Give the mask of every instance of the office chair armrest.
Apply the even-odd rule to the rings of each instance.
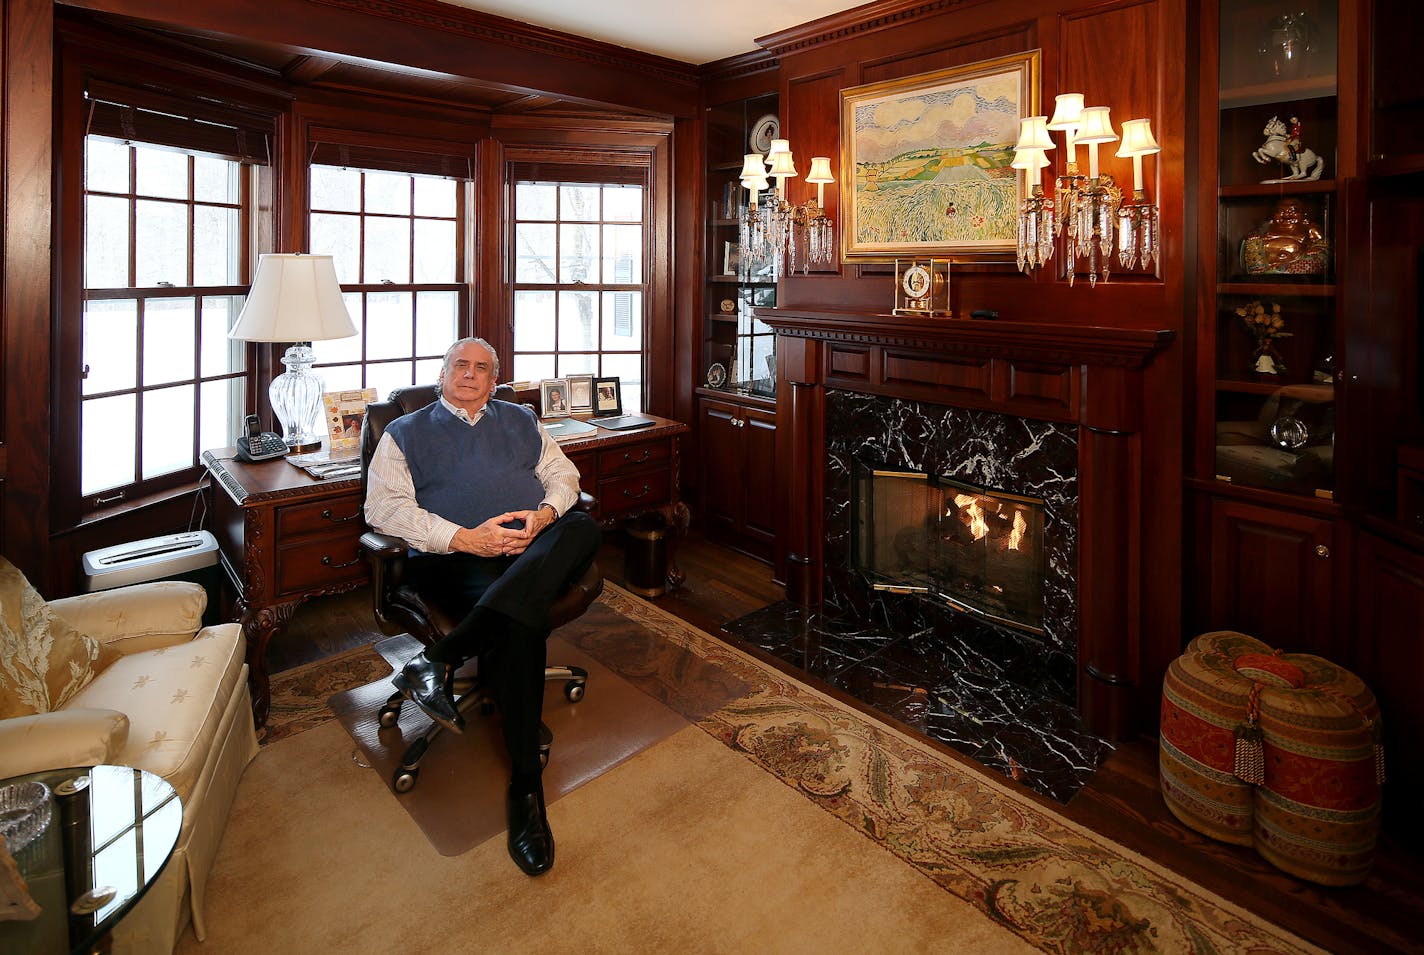
[[[572,509],[582,511],[587,513],[591,513],[597,508],[597,499],[587,492],[580,490],[578,498]]]
[[[404,540],[400,538],[371,531],[367,531],[361,535],[359,543],[361,548],[371,557],[388,558],[402,556],[406,554],[408,547]]]
[[[367,557],[371,569],[372,601],[374,614],[383,632],[393,634],[405,631],[399,621],[391,619],[386,612],[390,596],[403,586],[405,579],[406,556],[408,549],[406,542],[400,538],[371,531],[361,534],[359,545]]]

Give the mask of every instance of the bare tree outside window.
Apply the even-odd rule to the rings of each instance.
[[[332,254],[348,310],[359,332],[352,338],[312,343],[318,369],[329,391],[374,387],[382,398],[394,388],[435,381],[445,348],[459,336],[464,297],[459,238],[464,205],[460,180],[443,177],[315,164],[310,167],[309,231],[311,252]]]
[[[614,183],[523,181],[516,182],[512,235],[514,286],[514,338],[512,380],[530,381],[581,374],[621,377],[625,410],[642,409],[644,298],[644,187]]]

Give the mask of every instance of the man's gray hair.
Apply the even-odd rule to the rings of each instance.
[[[443,360],[443,369],[448,373],[452,356],[457,349],[467,344],[477,344],[483,347],[491,354],[493,362],[492,369],[496,381],[498,381],[499,367],[499,358],[495,348],[482,338],[476,337],[465,337],[456,341],[448,348]]]

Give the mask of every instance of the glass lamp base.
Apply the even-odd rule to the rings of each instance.
[[[290,346],[281,361],[288,370],[273,379],[269,389],[269,397],[274,413],[283,426],[283,439],[292,453],[300,453],[319,449],[323,440],[321,425],[321,397],[324,387],[323,379],[312,371],[314,356],[309,344],[300,343]]]

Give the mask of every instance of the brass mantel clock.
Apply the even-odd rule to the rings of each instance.
[[[945,259],[907,260],[896,259],[896,288],[893,315],[917,315],[929,317],[952,316],[949,296],[950,280],[950,261]]]

